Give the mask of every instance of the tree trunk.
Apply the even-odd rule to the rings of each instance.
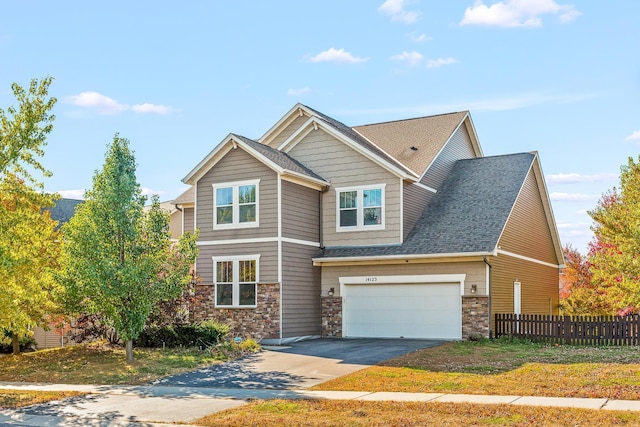
[[[128,363],[132,363],[134,362],[133,349],[133,341],[132,339],[128,339],[125,343],[126,358],[126,362]]]
[[[12,340],[13,354],[15,355],[19,355],[20,353],[20,347],[18,334],[14,333],[12,333]]]

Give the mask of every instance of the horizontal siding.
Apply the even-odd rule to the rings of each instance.
[[[404,224],[403,239],[404,240],[412,229],[417,221],[420,217],[423,211],[433,196],[434,193],[418,186],[405,182],[403,184],[403,220]]]
[[[331,188],[323,194],[322,204],[323,242],[324,246],[350,246],[400,243],[401,238],[400,209],[400,199],[398,178],[373,162],[320,129],[311,132],[288,153],[327,180],[331,182]],[[386,184],[385,195],[385,229],[368,231],[352,232],[336,232],[336,188],[372,184]]]
[[[177,239],[182,235],[182,212],[177,210],[170,214],[170,220],[169,227],[170,233],[172,238]]]
[[[320,335],[321,320],[320,285],[320,267],[313,267],[311,257],[320,249],[311,247],[284,242],[282,246],[283,256],[283,282],[282,286],[283,302],[282,306],[283,314],[283,338],[314,335]]]
[[[496,313],[513,313],[514,309],[513,282],[518,280],[521,284],[521,314],[558,314],[559,280],[559,269],[500,254],[496,258],[492,257],[490,261],[492,265],[491,272],[491,308],[492,316]]]
[[[460,126],[456,131],[421,179],[421,183],[435,189],[438,189],[450,171],[456,161],[462,159],[475,158],[473,147],[466,126]]]
[[[277,237],[277,177],[276,173],[244,151],[239,148],[230,151],[197,182],[197,211],[196,216],[197,226],[200,231],[200,240],[207,241],[240,238],[271,237]],[[223,230],[213,230],[214,213],[213,200],[213,184],[249,180],[260,179],[258,194],[258,210],[259,228],[251,228]]]
[[[503,250],[554,264],[559,264],[551,235],[551,228],[544,211],[539,189],[532,169],[529,173],[500,239],[499,246]]]
[[[298,115],[290,124],[286,125],[272,141],[270,141],[268,145],[274,148],[278,148],[278,147],[307,121],[309,117],[305,115],[300,116]]]
[[[190,231],[194,231],[194,208],[183,208],[184,224],[184,232]]]
[[[283,237],[298,239],[313,242],[320,242],[320,223],[320,192],[316,190],[305,187],[283,180],[281,182],[282,204],[282,233]]]
[[[340,266],[323,266],[321,280],[322,290],[322,294],[326,295],[330,288],[334,287],[336,294],[339,294],[340,285],[339,282],[339,277],[353,276],[380,276],[413,275],[454,274],[466,274],[465,285],[465,295],[470,295],[471,285],[475,284],[477,287],[477,291],[475,295],[486,295],[486,264],[481,261],[467,262],[431,263],[416,263],[385,265],[362,265]]]
[[[252,255],[257,254],[261,255],[259,262],[259,282],[266,283],[278,283],[277,242],[264,242],[262,243],[252,243],[199,246],[199,254],[197,259],[196,270],[197,274],[202,280],[202,284],[211,284],[214,282],[213,273],[213,262],[212,257],[219,256]]]

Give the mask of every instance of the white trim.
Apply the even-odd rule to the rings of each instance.
[[[257,285],[259,282],[259,262],[261,255],[259,254],[253,254],[251,255],[214,256],[212,256],[213,267],[212,272],[213,270],[214,297],[214,306],[217,308],[257,308]],[[239,305],[239,261],[255,261],[255,292],[256,304],[250,305]],[[217,262],[225,262],[230,260],[232,263],[233,274],[232,289],[232,305],[217,305]]]
[[[386,196],[386,183],[367,185],[359,186],[355,186],[335,188],[336,196],[336,232],[353,232],[377,230],[385,230],[386,224],[385,200]],[[364,225],[364,202],[363,191],[366,190],[381,190],[381,212],[382,218],[380,224],[368,225]],[[357,203],[356,208],[357,222],[357,226],[340,226],[340,193],[345,192],[353,192],[353,191],[357,192]],[[402,240],[401,236],[400,243]]]
[[[317,118],[313,117],[309,117],[301,126],[282,143],[276,148],[280,151],[283,151],[288,145],[297,140],[296,144],[313,130],[317,130]]]
[[[314,265],[321,265],[322,263],[337,262],[348,262],[371,261],[393,260],[402,259],[427,259],[450,258],[477,256],[494,256],[498,254],[495,252],[465,252],[461,253],[426,254],[387,255],[371,256],[345,257],[312,258]]]
[[[490,282],[490,267],[489,265],[485,263],[485,271],[486,295],[489,296],[491,295]]]
[[[464,295],[464,285],[466,278],[466,274],[430,274],[428,275],[403,275],[381,276],[345,276],[339,277],[339,281],[340,285],[361,284],[376,285],[393,284],[434,283],[440,283],[444,284],[451,283],[459,283],[461,286],[461,295]]]
[[[282,338],[283,334],[283,281],[283,266],[282,233],[282,182],[280,174],[278,174],[277,183],[277,228],[278,232],[277,241],[277,261],[279,289],[279,338]]]
[[[514,314],[518,315],[521,314],[521,282],[517,280],[513,282],[513,295],[514,299],[513,304],[513,310]]]
[[[400,188],[399,189],[400,209],[399,213],[400,217],[400,224],[399,231],[400,235],[399,238],[399,242],[403,242],[404,240],[404,181],[400,178],[399,183]]]
[[[221,245],[238,244],[257,243],[261,243],[278,242],[279,240],[283,242],[315,247],[320,247],[320,243],[285,237],[277,238],[279,237],[263,237],[261,238],[231,239],[222,240],[202,241],[197,241],[196,244],[198,246],[212,246]]]
[[[411,184],[419,187],[435,194],[436,192],[437,194],[437,190],[431,187],[426,185],[419,182],[412,182]]]
[[[558,265],[546,262],[532,258],[517,254],[499,249],[498,248],[497,253],[500,254],[516,258],[530,262],[531,262],[555,268],[560,268],[560,265]]]
[[[255,180],[235,181],[231,182],[215,183],[212,184],[213,192],[213,229],[217,230],[245,228],[254,228],[259,227],[259,187],[260,179],[253,179]],[[239,222],[239,216],[240,207],[239,198],[239,186],[250,186],[255,186],[255,221],[249,222]],[[217,190],[224,188],[232,188],[232,202],[231,206],[232,210],[232,222],[228,224],[218,224],[217,221],[217,203],[216,205]]]
[[[285,128],[291,124],[296,118],[305,114],[310,114],[303,105],[298,103],[293,107],[278,120],[263,136],[258,139],[258,142],[268,145],[279,133],[271,134],[282,125],[286,123]],[[293,114],[297,112],[297,115]]]

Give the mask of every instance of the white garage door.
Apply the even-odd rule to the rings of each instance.
[[[350,284],[342,286],[343,298],[343,335],[347,337],[414,338],[461,339],[461,287],[459,283],[452,284],[432,283],[377,283],[375,284]]]

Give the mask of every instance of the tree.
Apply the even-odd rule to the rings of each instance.
[[[85,201],[78,209],[70,221],[63,227],[64,243],[65,270],[62,277],[68,292],[67,305],[75,311],[99,314],[121,336],[125,343],[127,363],[133,362],[133,341],[141,332],[154,306],[160,301],[177,297],[189,281],[189,270],[197,255],[195,243],[198,234],[186,234],[174,245],[170,239],[168,213],[161,210],[157,197],[153,196],[151,208],[145,212],[146,197],[142,196],[135,174],[136,165],[134,156],[129,147],[129,141],[116,135],[107,152],[103,168],[94,175],[92,189],[85,192]]]
[[[19,103],[18,107],[9,106],[6,111],[0,108],[0,281],[3,291],[0,295],[0,330],[11,337],[14,354],[19,353],[19,339],[30,333],[30,327],[47,325],[47,315],[57,310],[56,300],[61,290],[53,278],[54,272],[58,265],[59,246],[55,230],[56,222],[51,219],[47,208],[53,206],[54,197],[42,192],[43,184],[34,177],[33,172],[41,172],[46,178],[52,174],[37,160],[42,156],[47,134],[51,133],[54,117],[50,112],[56,102],[56,98],[48,98],[48,88],[53,79],[47,78],[40,81],[33,79],[27,91],[15,82],[12,86],[13,94]]]
[[[599,285],[613,309],[619,314],[625,314],[634,310],[640,306],[640,159],[636,163],[633,158],[629,158],[627,164],[621,168],[620,185],[619,190],[614,188],[603,196],[594,210],[588,212],[594,221],[592,229],[595,237],[590,246],[589,261],[593,278]]]

